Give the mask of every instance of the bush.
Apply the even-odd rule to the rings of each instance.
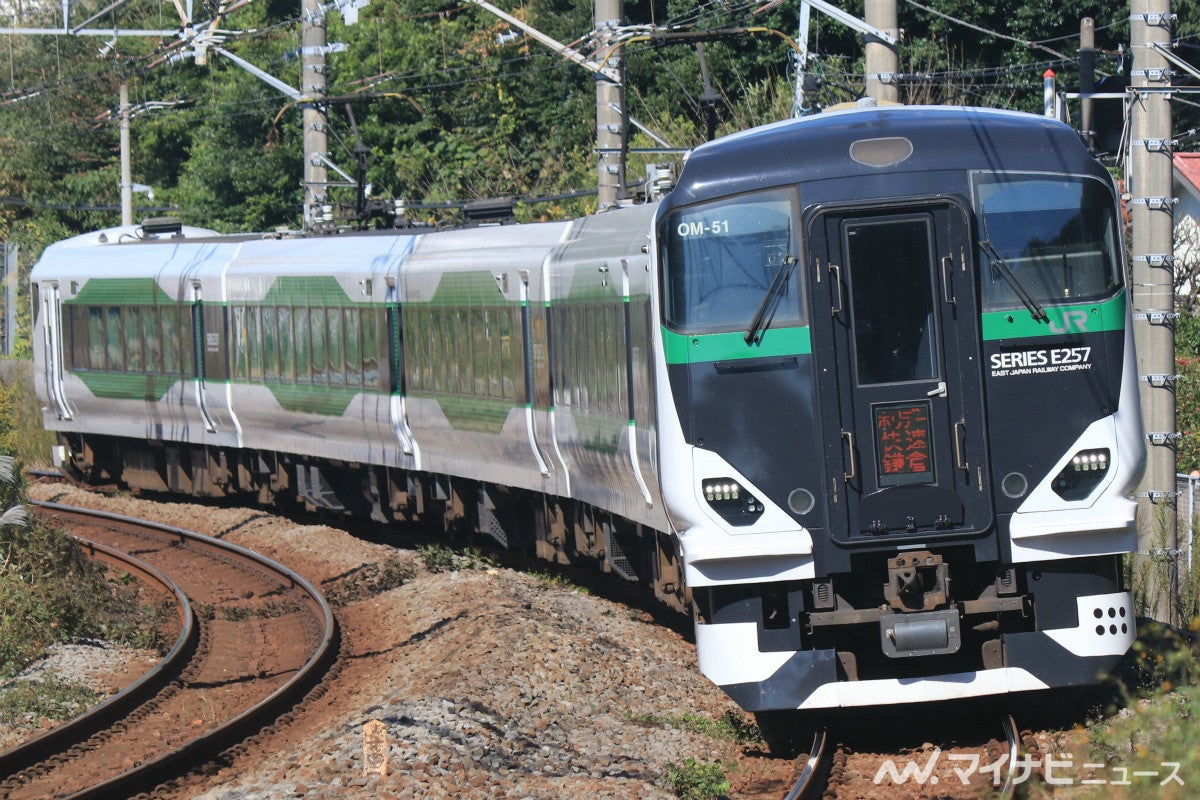
[[[725,766],[719,763],[702,763],[688,756],[681,766],[672,762],[665,766],[663,779],[666,786],[682,800],[716,800],[724,796],[732,786],[725,776]]]

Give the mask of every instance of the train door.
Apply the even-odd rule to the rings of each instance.
[[[48,404],[59,419],[68,420],[73,418],[73,413],[67,401],[64,385],[63,372],[64,330],[60,292],[58,282],[47,282],[40,287],[40,307],[35,310],[40,313],[40,325],[43,336],[43,361],[42,366]]]
[[[911,208],[827,211],[809,220],[814,349],[819,375],[831,528],[834,539],[846,545],[865,545],[898,539],[936,540],[940,534],[958,536],[990,529],[993,514],[988,484],[977,304],[969,257],[967,216],[957,205],[943,204]]]

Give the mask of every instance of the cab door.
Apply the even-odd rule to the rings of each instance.
[[[931,206],[827,210],[808,220],[810,277],[813,293],[814,357],[817,361],[828,487],[827,500],[833,538],[844,545],[890,544],[897,539],[917,539],[921,542],[989,530],[993,513],[988,483],[977,304],[969,257],[967,216],[956,204],[940,204]]]

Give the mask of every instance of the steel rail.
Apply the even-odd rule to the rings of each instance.
[[[219,551],[250,562],[276,575],[291,587],[299,588],[307,597],[321,623],[321,641],[306,661],[289,680],[265,698],[223,724],[164,754],[110,779],[68,796],[76,800],[131,795],[151,790],[163,782],[181,775],[211,760],[225,750],[257,732],[294,706],[310,691],[319,684],[337,656],[339,636],[332,608],[318,589],[299,574],[270,558],[243,547],[182,528],[119,514],[47,502],[38,502],[38,506],[46,511],[94,518],[156,531],[176,539],[182,544],[190,543]]]
[[[180,587],[156,568],[130,555],[80,536],[72,535],[73,539],[85,548],[93,559],[103,561],[137,576],[143,583],[156,585],[167,594],[174,596],[180,624],[180,633],[171,649],[158,663],[123,690],[60,725],[0,753],[0,775],[9,776],[45,760],[47,753],[60,753],[89,738],[131,712],[171,682],[190,659],[199,640],[199,631],[190,602]]]
[[[826,752],[828,735],[826,729],[820,729],[814,735],[814,739],[808,755],[808,759],[795,784],[783,800],[802,800],[807,797],[812,790],[817,784],[817,777],[826,765]]]
[[[1005,783],[1000,793],[1000,800],[1012,800],[1016,787],[1015,779],[1016,763],[1018,756],[1020,741],[1018,730],[1014,719],[1010,714],[1002,720],[1002,724],[1008,744],[1008,766]]]

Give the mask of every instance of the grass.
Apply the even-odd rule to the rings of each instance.
[[[14,456],[20,464],[34,466],[48,466],[51,446],[55,443],[55,437],[43,429],[40,406],[33,389],[30,372],[19,362],[6,360],[2,367],[0,383],[0,452]]]
[[[682,764],[670,763],[665,766],[662,781],[663,785],[683,800],[716,800],[725,796],[732,786],[726,776],[726,767],[718,762],[707,763],[688,757]]]
[[[657,725],[742,745],[764,744],[762,732],[757,725],[747,721],[743,715],[733,710],[728,710],[717,719],[690,713],[678,715],[662,715],[648,714],[631,716],[629,721],[645,725]]]
[[[70,719],[101,700],[100,695],[83,685],[66,681],[56,676],[51,675],[40,681],[17,680],[10,686],[0,690],[0,723],[8,725],[20,725],[46,718],[59,721]]]
[[[1073,764],[1063,771],[1063,777],[1074,780],[1070,797],[1088,800],[1117,797],[1129,800],[1191,800],[1200,788],[1200,764],[1194,755],[1200,751],[1200,647],[1195,635],[1200,629],[1200,615],[1190,622],[1190,630],[1180,631],[1155,622],[1143,623],[1129,659],[1117,686],[1122,708],[1111,707],[1097,713],[1081,733],[1086,741],[1069,753]],[[1085,779],[1104,783],[1082,784]]]
[[[139,584],[120,575],[110,576],[103,566],[85,557],[77,546],[59,530],[29,515],[14,513],[25,504],[24,482],[11,456],[3,453],[0,457],[0,678],[16,675],[52,643],[87,638],[97,638],[161,650],[165,644],[164,624],[171,616],[171,608],[161,602],[143,603]]]

